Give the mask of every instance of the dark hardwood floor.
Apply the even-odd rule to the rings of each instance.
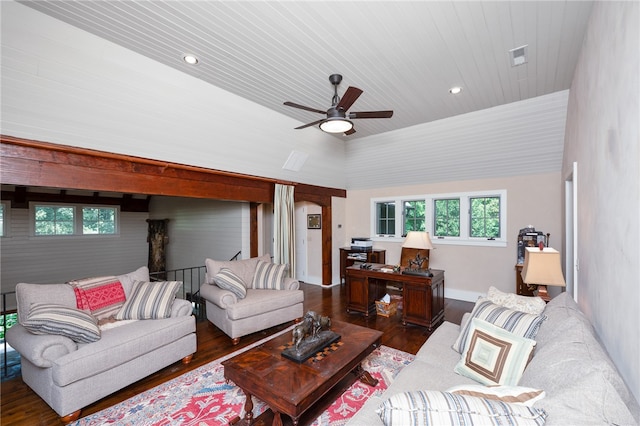
[[[289,326],[292,322],[244,337],[237,346],[232,346],[230,338],[206,320],[197,320],[197,352],[189,366],[177,362],[83,409],[80,416],[85,416],[109,407],[202,365],[260,340]],[[346,314],[345,285],[328,288],[307,284],[300,285],[305,293],[305,312],[311,310],[327,315],[336,320],[345,321],[379,330],[384,332],[382,343],[387,346],[415,354],[431,333],[424,327],[413,325],[402,326],[399,313],[389,318],[374,316],[366,318],[361,314]],[[1,412],[0,425],[57,425],[61,424],[56,413],[32,391],[18,377],[1,383]],[[464,312],[471,311],[474,304],[445,298],[445,320],[459,324]]]

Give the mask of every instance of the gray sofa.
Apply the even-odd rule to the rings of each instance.
[[[303,314],[304,293],[299,288],[299,282],[293,278],[285,277],[282,284],[282,289],[277,290],[267,289],[257,289],[252,287],[253,279],[259,262],[272,263],[269,253],[259,257],[235,261],[218,261],[210,259],[205,259],[206,273],[206,282],[200,287],[200,296],[206,300],[206,318],[232,339],[233,344],[238,344],[241,337],[256,332],[290,321],[300,319]],[[246,287],[246,296],[241,298],[229,290],[218,287],[214,281],[214,277],[224,268],[229,269],[241,279]]]
[[[628,425],[638,424],[639,409],[638,404],[628,389],[596,337],[590,324],[568,293],[563,293],[548,304],[543,313],[547,317],[537,333],[535,352],[518,385],[543,390],[547,393],[544,398],[534,403],[533,407],[543,409],[547,412],[546,425],[601,425],[605,424]],[[445,391],[453,386],[479,384],[473,380],[455,373],[454,368],[462,356],[451,348],[461,330],[459,326],[446,321],[432,334],[418,352],[414,361],[402,370],[388,389],[380,395],[371,397],[347,424],[361,426],[383,425],[382,421],[376,412],[379,406],[392,395],[408,391],[421,390]],[[465,314],[464,323],[470,315]]]
[[[43,399],[58,414],[65,423],[78,418],[82,408],[151,374],[177,361],[189,362],[196,349],[195,318],[192,314],[191,302],[181,299],[175,299],[171,307],[171,317],[163,319],[124,321],[119,326],[103,329],[99,340],[89,343],[77,343],[70,338],[61,335],[33,334],[22,325],[33,303],[48,303],[76,308],[76,299],[73,288],[67,284],[29,284],[21,283],[16,286],[17,306],[19,323],[7,330],[6,337],[8,342],[21,356],[21,371],[23,381]],[[126,296],[130,295],[134,280],[149,282],[149,271],[145,266],[133,272],[118,276]]]

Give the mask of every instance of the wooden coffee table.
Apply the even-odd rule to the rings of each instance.
[[[298,425],[304,412],[313,413],[319,410],[318,405],[326,405],[320,409],[325,410],[334,399],[358,378],[368,385],[376,386],[377,382],[369,373],[363,370],[360,364],[373,350],[381,345],[382,332],[339,321],[332,321],[331,330],[341,335],[341,339],[319,354],[300,364],[284,357],[280,354],[292,341],[291,333],[285,333],[223,362],[225,379],[232,381],[243,390],[246,396],[244,420],[237,417],[229,424],[269,424],[272,416],[272,425],[282,425],[283,419],[281,413],[290,417],[294,425]],[[252,411],[253,407],[252,395],[266,403],[271,408],[254,420]]]

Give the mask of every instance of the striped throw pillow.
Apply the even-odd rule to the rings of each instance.
[[[477,300],[469,320],[462,328],[458,337],[452,348],[461,354],[464,349],[468,339],[472,318],[478,318],[493,324],[524,338],[534,339],[542,322],[547,318],[543,315],[534,315],[510,309],[497,305],[487,299],[481,298]]]
[[[116,316],[116,320],[145,319],[159,319],[171,317],[171,309],[176,296],[176,293],[183,283],[182,281],[150,282],[135,281],[133,286],[132,293]]]
[[[67,337],[78,343],[89,343],[97,341],[101,338],[100,330],[97,324],[97,319],[88,313],[77,309],[61,305],[38,303],[31,304],[31,307],[27,319],[23,322],[23,326],[32,333],[41,335],[44,334],[59,335]]]
[[[230,291],[234,293],[237,297],[242,299],[245,298],[247,293],[244,281],[236,274],[228,268],[222,268],[213,278],[215,284],[219,287]]]
[[[530,407],[470,396],[437,391],[411,391],[393,395],[381,404],[377,411],[385,426],[404,426],[485,425],[544,425],[547,415],[544,410]]]
[[[536,342],[530,339],[520,337],[499,327],[474,317],[471,321],[471,327],[468,341],[460,360],[454,368],[455,372],[485,385],[501,385],[516,386],[520,379],[532,355]]]
[[[259,261],[256,268],[252,286],[255,289],[272,289],[279,290],[283,288],[284,279],[288,271],[288,265],[284,264],[276,264],[268,262]]]

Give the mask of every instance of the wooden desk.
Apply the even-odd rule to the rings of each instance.
[[[403,326],[409,323],[425,326],[431,331],[444,320],[444,271],[432,269],[433,277],[428,277],[408,275],[404,275],[399,272],[384,272],[379,269],[386,265],[378,264],[373,264],[371,269],[362,269],[358,266],[353,266],[346,268],[347,312],[360,312],[368,316],[376,312],[375,301],[383,297],[387,291],[387,283],[402,287],[403,304],[402,315]]]

